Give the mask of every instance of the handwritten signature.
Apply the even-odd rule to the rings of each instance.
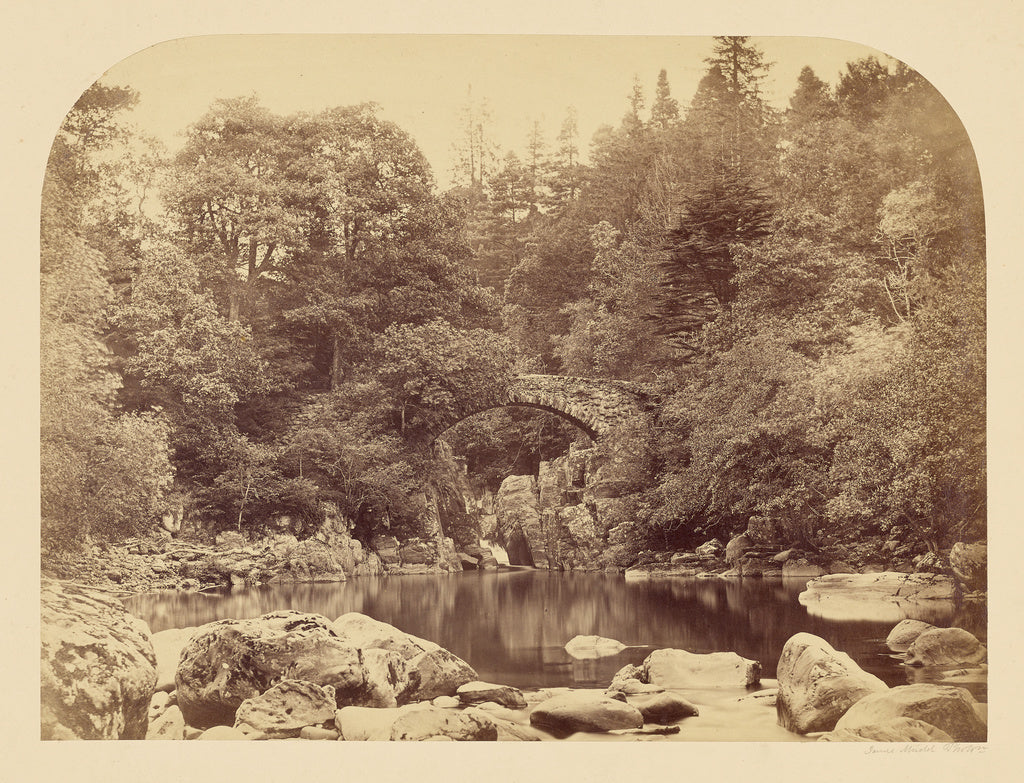
[[[943,752],[948,753],[965,753],[982,754],[987,751],[987,745],[974,743],[966,744],[944,743],[922,743],[918,744],[891,746],[870,746],[865,749],[865,755],[886,754],[929,753]]]

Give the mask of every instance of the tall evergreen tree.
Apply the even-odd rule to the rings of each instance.
[[[764,167],[771,158],[774,146],[770,131],[772,112],[762,98],[760,85],[770,66],[764,59],[763,53],[744,36],[716,36],[713,55],[707,59],[708,71],[699,85],[686,118],[687,133],[699,140],[697,165],[703,169],[724,165],[743,168],[751,172]]]
[[[557,137],[558,147],[551,180],[551,197],[556,213],[560,213],[577,200],[583,185],[583,169],[580,159],[579,134],[576,107],[569,106]]]
[[[497,149],[492,137],[492,116],[488,101],[474,98],[471,84],[467,89],[466,101],[460,110],[459,121],[459,137],[452,146],[456,161],[453,170],[456,185],[467,188],[476,193],[481,193],[488,181],[496,162]]]
[[[527,139],[526,156],[524,164],[528,177],[528,183],[530,192],[529,199],[531,213],[536,214],[542,205],[550,201],[549,190],[549,183],[551,171],[551,161],[549,155],[547,142],[542,131],[540,121],[535,120],[531,124]]]
[[[646,183],[646,176],[654,156],[650,133],[641,116],[645,102],[639,79],[635,79],[629,98],[629,108],[623,116],[618,128],[603,126],[595,133],[591,145],[591,167],[586,194],[587,206],[596,215],[608,220],[619,230],[625,230],[637,221]]]
[[[662,68],[658,76],[655,97],[651,112],[651,125],[656,128],[664,130],[679,120],[679,108],[678,103],[671,93],[666,70]]]
[[[684,211],[678,226],[667,235],[665,245],[667,256],[662,265],[662,281],[655,315],[658,333],[678,337],[708,321],[718,309],[728,307],[736,299],[734,245],[752,242],[766,235],[771,212],[767,198],[749,179],[733,168],[721,168],[701,182],[684,202]]]
[[[787,114],[787,118],[791,124],[800,124],[807,121],[823,118],[834,111],[835,105],[829,85],[820,79],[809,66],[804,66],[798,77],[797,88],[789,100],[789,110]]]

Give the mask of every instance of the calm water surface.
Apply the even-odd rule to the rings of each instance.
[[[127,603],[131,612],[147,621],[154,632],[170,628],[195,626],[219,619],[255,617],[281,608],[321,614],[332,620],[348,612],[360,612],[437,643],[470,663],[484,680],[509,684],[524,689],[564,686],[604,688],[617,670],[627,663],[640,663],[654,648],[679,648],[698,653],[730,651],[762,662],[764,678],[774,678],[777,660],[787,639],[801,630],[820,636],[893,687],[921,678],[893,657],[883,642],[894,624],[892,617],[834,620],[811,615],[796,599],[808,580],[678,578],[637,582],[602,574],[564,573],[525,569],[492,572],[467,572],[450,576],[416,575],[353,579],[342,584],[298,584],[263,586],[221,593],[157,593],[132,597]],[[608,636],[632,647],[609,659],[575,661],[565,652],[564,645],[577,634]],[[935,616],[919,618],[942,625],[953,621],[953,606]],[[980,699],[985,697],[983,685],[971,688]]]

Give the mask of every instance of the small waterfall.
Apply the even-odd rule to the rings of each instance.
[[[490,550],[492,554],[499,564],[507,566],[510,565],[509,557],[505,549],[498,542],[487,539],[480,539],[480,545]]]

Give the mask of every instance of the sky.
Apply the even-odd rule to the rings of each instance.
[[[341,35],[219,35],[180,38],[149,47],[113,65],[101,78],[103,84],[129,86],[140,92],[140,101],[129,117],[141,130],[162,140],[172,152],[182,144],[181,131],[201,116],[216,99],[256,94],[268,109],[283,114],[373,101],[381,106],[381,117],[393,121],[412,135],[430,163],[440,187],[450,185],[452,141],[459,136],[458,116],[471,90],[475,100],[486,100],[491,112],[494,141],[501,150],[523,152],[529,128],[537,120],[552,148],[569,106],[576,108],[581,145],[585,149],[600,124],[616,125],[625,112],[635,76],[639,78],[650,106],[659,70],[666,69],[673,96],[685,107],[707,69],[704,59],[711,54],[713,42],[710,37],[680,36]],[[820,78],[835,84],[846,62],[880,52],[861,45],[829,38],[752,38],[773,65],[762,86],[768,101],[784,107],[803,66],[810,65]]]

